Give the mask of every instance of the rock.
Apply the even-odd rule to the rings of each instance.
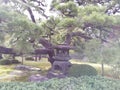
[[[15,68],[15,69],[20,70],[29,70],[28,66],[22,65],[17,65]]]
[[[57,71],[55,70],[59,71],[65,75],[68,74],[68,71],[71,66],[71,63],[68,61],[54,61],[54,62],[51,69],[52,72]]]
[[[0,76],[0,80],[4,81],[3,80],[5,81],[6,80],[10,81],[8,80],[12,80],[17,76],[15,75],[6,75],[4,76]]]
[[[28,75],[24,72],[19,70],[15,70],[11,72],[10,75],[21,76],[22,76],[25,75],[23,76]]]
[[[28,81],[33,82],[40,82],[48,80],[48,78],[44,76],[39,75],[41,74],[35,74],[37,75],[33,75],[29,77]]]
[[[49,79],[54,78],[65,78],[67,76],[62,73],[60,73],[49,71],[47,75],[47,76]]]
[[[14,68],[18,70],[22,70],[26,71],[24,70],[31,71],[40,71],[42,69],[30,66],[22,65],[18,65]]]
[[[40,71],[41,69],[40,68],[32,67],[31,66],[30,70],[35,71]]]

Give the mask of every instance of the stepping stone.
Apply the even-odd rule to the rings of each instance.
[[[22,76],[25,75],[23,76],[28,75],[24,72],[19,70],[15,70],[11,72],[10,75],[21,76]]]
[[[35,74],[37,75],[33,75],[29,77],[28,81],[33,82],[40,82],[48,80],[48,78],[44,76],[39,75],[41,74]]]
[[[22,65],[18,65],[14,68],[18,70],[29,71],[41,71],[41,69],[39,68],[34,67],[30,66]]]
[[[47,75],[47,76],[49,79],[54,78],[65,78],[67,76],[62,73],[60,73],[49,71]]]

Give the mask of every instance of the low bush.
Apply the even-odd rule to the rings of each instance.
[[[88,76],[93,75],[97,75],[97,70],[93,67],[89,65],[85,64],[73,64],[69,71],[67,72],[69,72],[69,76],[78,77],[87,75]]]
[[[17,60],[9,60],[3,59],[1,60],[0,61],[0,65],[6,65],[17,64],[22,63]]]
[[[52,79],[47,81],[41,82],[36,82],[38,83],[32,82],[23,82],[25,83],[21,82],[0,82],[0,90],[120,90],[120,80],[115,80],[103,77],[97,76],[83,76],[81,77],[77,77],[79,78],[72,77],[61,79]]]
[[[33,61],[35,59],[32,57],[26,57],[25,60],[29,61]]]
[[[17,64],[22,63],[17,60],[11,60],[11,64]]]
[[[1,61],[0,59],[0,65],[10,65],[11,63],[11,61],[10,60],[6,60],[2,59]]]

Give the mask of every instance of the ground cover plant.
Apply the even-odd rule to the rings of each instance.
[[[120,90],[120,80],[116,80],[103,77],[97,76],[90,76],[92,77],[85,76],[81,76],[83,77],[75,78],[73,77],[61,79],[52,79],[47,81],[36,83],[32,82],[28,82],[22,83],[24,82],[0,82],[0,90]]]

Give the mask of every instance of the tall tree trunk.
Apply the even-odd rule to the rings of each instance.
[[[27,9],[31,18],[32,22],[36,23],[36,21],[32,11],[30,7],[27,7]],[[21,0],[25,3],[28,3],[24,0]]]
[[[15,59],[15,55],[13,53],[12,58],[14,61]]]
[[[23,53],[22,55],[22,66],[23,64],[24,58],[23,57]]]
[[[101,75],[104,76],[104,64],[102,60],[101,65]]]
[[[101,59],[102,57],[101,66],[101,75],[104,76],[104,65],[103,58],[104,60],[103,55],[103,49],[102,42],[103,44],[102,37],[102,30],[103,29],[99,28],[100,29],[100,33],[101,45],[101,49],[100,47],[101,51],[100,50],[101,54]]]
[[[0,59],[2,59],[3,58],[1,52],[0,55]]]
[[[37,61],[37,55],[35,55],[35,61]]]

